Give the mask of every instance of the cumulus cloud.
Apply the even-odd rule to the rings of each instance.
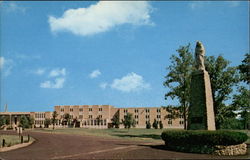
[[[5,57],[0,57],[0,70],[3,75],[3,76],[7,76],[10,75],[14,64],[13,60],[4,58]]]
[[[4,65],[5,61],[4,57],[0,57],[0,69],[2,69]]]
[[[48,74],[49,77],[54,79],[50,80],[48,80],[41,83],[40,82],[40,87],[43,88],[47,88],[58,89],[63,88],[65,82],[66,76],[66,70],[65,68],[59,69],[61,68],[54,68],[56,69],[52,69]],[[42,69],[41,70],[37,70],[38,75],[40,73],[42,74],[46,71]]]
[[[6,2],[1,4],[4,10],[6,10],[8,12],[18,12],[25,13],[27,9],[27,8],[24,7],[19,5],[18,4],[13,2],[7,3]]]
[[[64,68],[61,69],[57,68],[52,70],[51,70],[49,74],[49,77],[54,77],[61,76],[65,76],[66,74],[66,69]]]
[[[65,78],[57,78],[53,81],[46,81],[40,84],[40,87],[43,88],[55,88],[56,89],[63,88],[65,80]]]
[[[122,91],[123,92],[129,92],[138,91],[142,89],[148,89],[150,88],[150,84],[145,82],[142,76],[139,75],[133,72],[132,72],[119,79],[114,79],[111,85],[111,88]]]
[[[89,77],[93,79],[94,78],[96,78],[101,75],[101,72],[99,70],[96,70],[92,71],[89,75]]]
[[[154,24],[150,20],[150,13],[152,12],[152,8],[148,2],[142,1],[101,1],[97,3],[86,8],[70,9],[65,11],[61,17],[57,18],[53,16],[49,16],[49,20],[50,27],[52,32],[67,31],[71,32],[76,35],[86,36],[95,34],[107,31],[116,26],[124,24],[141,25],[150,25]]]
[[[39,68],[36,70],[30,72],[37,75],[43,75],[44,74],[46,70],[43,68]]]
[[[100,86],[99,84],[100,88],[105,89],[107,88],[108,84],[109,83],[103,82],[105,83],[101,83]]]

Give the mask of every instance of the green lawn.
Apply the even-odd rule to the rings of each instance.
[[[0,135],[0,143],[1,141],[0,147],[2,147],[3,138],[4,140],[5,138],[5,144],[6,142],[5,146],[9,147],[14,145],[17,144],[21,143],[21,138],[19,136],[15,135]],[[28,136],[23,136],[24,143],[25,142],[29,141],[28,140]],[[30,141],[34,141],[35,140],[31,137],[30,136]]]
[[[136,140],[150,142],[162,142],[161,138],[161,134],[163,131],[163,129],[146,129],[132,128],[128,130],[129,129],[94,129],[76,128],[58,128],[53,131],[52,129],[40,129],[35,131],[40,131],[44,132],[53,133],[73,134],[84,135],[88,135],[99,136],[109,138],[114,138],[132,140]]]
[[[109,138],[114,138],[132,140],[136,140],[150,142],[162,142],[161,135],[164,129],[149,129],[131,128],[130,130],[126,129],[95,129],[77,128],[58,128],[54,130],[50,129],[38,129],[34,131],[38,131],[51,133],[66,134],[88,135],[99,136]],[[247,133],[249,138],[248,137],[247,143],[250,143],[250,132],[247,130],[234,130],[246,133]]]

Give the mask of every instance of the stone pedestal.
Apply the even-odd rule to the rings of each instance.
[[[191,85],[191,102],[189,110],[188,119],[188,124],[187,129],[190,130],[215,130],[215,119],[214,115],[213,102],[211,86],[210,79],[208,72],[204,70],[198,70],[200,71],[193,72],[192,76]]]

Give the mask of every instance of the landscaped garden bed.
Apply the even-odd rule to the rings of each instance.
[[[189,131],[175,131],[171,130],[173,131],[164,131],[161,136],[164,141],[168,149],[185,152],[214,154],[219,155],[242,155],[246,154],[247,150],[247,145],[243,143],[248,139],[248,136],[244,133],[240,132],[228,131]]]

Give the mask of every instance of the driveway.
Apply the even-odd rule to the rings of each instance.
[[[91,136],[73,135],[65,134],[45,133],[39,132],[25,131],[24,135],[30,134],[30,135],[37,140],[31,145],[27,147],[5,152],[0,153],[0,159],[6,160],[31,159],[217,159],[221,158],[232,159],[247,159],[249,155],[242,156],[224,157],[202,154],[197,154],[185,153],[170,151],[164,149],[164,144],[152,144],[144,142],[138,141],[131,141]],[[0,134],[15,134],[14,132],[8,131],[1,131]]]

